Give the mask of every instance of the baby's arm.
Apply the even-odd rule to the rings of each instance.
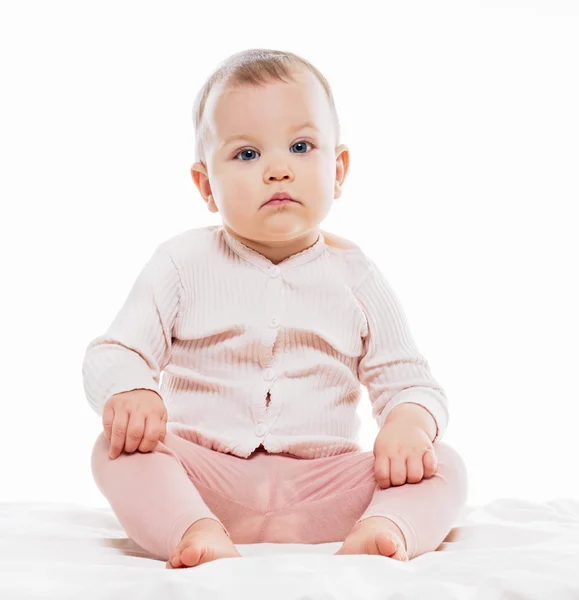
[[[372,414],[381,430],[388,416],[412,418],[425,427],[432,441],[442,436],[448,424],[448,403],[444,390],[433,377],[426,359],[421,355],[413,338],[403,309],[394,291],[377,266],[373,262],[371,270],[353,292],[363,307],[368,323],[368,331],[364,341],[364,351],[358,366],[358,378],[367,388],[372,407]],[[420,405],[422,411],[414,405]]]
[[[131,289],[121,309],[106,332],[91,341],[86,349],[82,370],[85,393],[91,407],[102,417],[105,402],[115,394],[136,389],[149,389],[159,394],[159,384],[160,374],[169,361],[171,353],[172,327],[177,316],[180,294],[180,281],[178,272],[170,256],[165,249],[159,246],[142,269]]]

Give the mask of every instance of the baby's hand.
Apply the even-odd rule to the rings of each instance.
[[[376,438],[374,446],[375,463],[374,467],[375,477],[380,487],[385,488],[402,485],[406,483],[418,483],[424,478],[430,478],[437,470],[437,461],[434,449],[427,432],[420,427],[403,419],[399,419],[384,424]]]
[[[137,389],[116,394],[110,397],[105,405],[102,419],[105,438],[110,442],[109,455],[111,459],[116,459],[124,449],[128,454],[137,451],[148,452],[154,449],[159,441],[163,441],[166,434],[167,411],[161,398],[155,391],[143,389]]]

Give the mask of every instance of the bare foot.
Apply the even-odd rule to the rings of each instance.
[[[384,517],[370,517],[357,524],[347,536],[342,546],[335,554],[364,554],[381,555],[401,561],[408,561],[407,549],[404,535],[397,525],[392,521]]]
[[[197,566],[207,562],[221,558],[241,556],[219,522],[213,519],[205,518],[197,521],[188,528],[177,547],[171,554],[165,568],[180,568]]]

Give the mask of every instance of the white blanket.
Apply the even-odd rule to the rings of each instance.
[[[336,600],[408,599],[449,600],[456,599],[579,600],[579,500],[561,499],[540,503],[516,499],[499,499],[480,507],[469,507],[438,549],[405,563],[379,556],[359,555],[333,555],[341,543],[316,545],[278,544],[236,545],[243,558],[221,559],[189,569],[166,569],[165,563],[151,558],[127,537],[112,511],[69,504],[0,503],[0,599],[5,600],[35,599],[116,600],[222,599],[281,600],[305,599]]]

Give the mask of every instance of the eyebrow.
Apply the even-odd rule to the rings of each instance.
[[[234,141],[241,140],[251,140],[255,139],[251,135],[242,133],[243,134],[237,134],[228,138],[221,144],[221,148],[222,148]],[[288,131],[292,132],[296,132],[306,128],[310,128],[319,131],[318,127],[311,121],[306,121],[306,122],[293,128]]]

